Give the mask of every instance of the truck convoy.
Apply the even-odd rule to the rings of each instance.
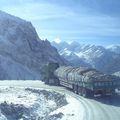
[[[70,89],[77,94],[78,94],[85,97],[92,97],[99,94],[104,95],[114,95],[115,93],[115,89],[120,87],[120,78],[116,76],[110,75],[105,74],[100,72],[95,69],[86,67],[80,67],[64,66],[60,66],[55,63],[51,63],[49,64],[48,65],[48,72],[51,72],[50,74],[48,73],[46,73],[50,75],[46,78],[48,78],[47,83],[48,84],[60,85]],[[55,68],[50,71],[51,69],[51,67],[53,68]],[[53,67],[52,66],[55,66]]]

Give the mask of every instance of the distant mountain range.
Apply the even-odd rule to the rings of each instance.
[[[120,46],[118,45],[113,45],[106,47],[93,45],[87,44],[81,44],[77,42],[73,42],[70,44],[69,44],[66,42],[57,43],[55,42],[50,43],[59,50],[58,51],[62,57],[63,57],[71,63],[72,65],[77,66],[86,66],[96,68],[96,69],[106,73],[110,73],[110,74],[115,72],[120,71]]]

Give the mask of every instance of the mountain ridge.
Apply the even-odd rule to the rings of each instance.
[[[117,68],[117,66],[114,70],[112,69],[115,63],[113,62],[116,61],[117,61],[118,64],[118,60],[116,59],[119,59],[120,53],[120,47],[118,44],[116,48],[116,45],[110,47],[109,45],[109,47],[105,47],[98,45],[85,44],[81,44],[76,42],[72,42],[71,44],[67,44],[67,47],[63,47],[64,46],[64,44],[61,49],[59,45],[59,44],[63,44],[61,43],[55,43],[58,45],[56,45],[52,43],[51,44],[57,48],[57,46],[59,47],[58,51],[62,57],[63,57],[69,61],[71,63],[76,66],[86,66],[94,68],[106,73],[110,73],[110,74],[114,72],[116,72],[120,70],[120,67]]]

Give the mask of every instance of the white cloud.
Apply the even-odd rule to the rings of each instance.
[[[57,43],[60,43],[61,41],[62,40],[58,37],[57,37],[53,40]]]
[[[60,39],[64,40],[68,39],[69,41],[72,39],[78,39],[82,38],[91,39],[91,37],[98,36],[106,36],[113,37],[120,36],[120,31],[119,18],[118,18],[103,14],[92,14],[91,10],[88,9],[90,8],[84,8],[84,6],[79,7],[79,11],[77,8],[77,5],[73,7],[72,7],[68,5],[62,5],[56,2],[56,5],[55,3],[48,0],[11,0],[6,2],[5,0],[1,0],[0,2],[0,6],[1,10],[3,10],[11,14],[22,18],[32,22],[36,29],[41,39],[45,39],[46,38],[59,42],[62,40]],[[58,37],[55,38],[55,36],[60,36],[60,38]]]
[[[56,18],[63,18],[67,17],[71,15],[72,16],[73,14],[71,10],[72,9],[70,9],[66,7],[62,7],[58,5],[49,3],[41,2],[42,3],[32,2],[21,2],[24,0],[19,0],[21,1],[20,3],[22,4],[11,4],[8,6],[2,6],[1,10],[2,8],[2,10],[14,15],[22,18],[28,20],[32,21],[37,20],[47,20],[53,18],[53,19]]]

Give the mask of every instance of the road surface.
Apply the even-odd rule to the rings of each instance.
[[[67,94],[68,94],[73,97],[80,101],[80,102],[83,107],[81,108],[85,110],[84,115],[81,116],[83,116],[82,119],[80,117],[80,120],[116,120],[120,120],[120,97],[118,96],[110,97],[110,96],[102,98],[101,97],[92,99],[87,99],[75,94],[72,92],[68,90],[63,87],[59,87],[44,85],[42,82],[38,81],[0,81],[0,86],[8,86],[15,87],[13,86],[22,87],[30,87],[39,88],[50,89]]]

